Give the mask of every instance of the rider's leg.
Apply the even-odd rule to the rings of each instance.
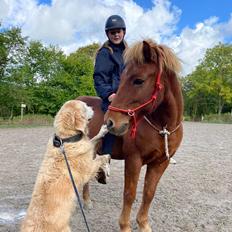
[[[115,135],[108,133],[104,136],[102,144],[102,154],[110,154],[110,155],[112,154],[112,150],[115,139]]]
[[[107,154],[111,155],[112,153],[113,145],[115,140],[115,136],[109,133],[108,133],[103,137],[102,142],[102,151],[100,155]],[[106,184],[110,174],[110,165],[108,164],[102,169],[101,167],[99,170],[97,178],[97,181],[102,184]],[[107,111],[107,110],[110,103],[108,102],[104,102],[103,100],[102,109],[104,113]]]

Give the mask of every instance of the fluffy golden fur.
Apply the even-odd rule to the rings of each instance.
[[[22,232],[65,232],[70,231],[69,224],[69,220],[74,206],[75,194],[71,182],[64,158],[59,148],[54,147],[52,137],[48,143],[46,152],[38,174],[31,200],[26,216],[22,224],[21,229]],[[72,172],[76,185],[79,190],[92,178],[96,176],[98,169],[106,164],[109,160],[109,155],[97,156],[94,160],[94,147],[98,139],[104,136],[106,132],[105,128],[101,129],[98,135],[91,140],[88,137],[88,120],[92,117],[93,113],[92,109],[83,102],[77,100],[73,100],[65,103],[55,117],[54,125],[57,135],[61,138],[66,138],[74,135],[78,133],[83,133],[83,137],[80,141],[72,143],[64,143],[64,147]]]

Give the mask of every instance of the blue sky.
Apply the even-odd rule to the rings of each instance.
[[[174,4],[181,9],[182,9],[182,14],[180,19],[179,26],[181,28],[188,26],[192,27],[197,23],[202,21],[212,16],[214,16],[219,17],[219,21],[223,22],[229,20],[230,15],[232,11],[232,1],[228,0],[200,0],[202,1],[196,0],[190,1],[178,0],[174,0],[173,3]]]
[[[159,43],[164,43],[173,49],[183,61],[183,75],[190,73],[204,56],[206,50],[216,45],[220,42],[225,43],[232,43],[232,0],[194,0],[190,1],[186,0],[84,0],[9,0],[0,0],[0,20],[3,27],[17,26],[21,28],[23,34],[34,40],[38,40],[45,44],[52,44],[57,45],[67,54],[74,51],[80,47],[93,43],[93,42],[102,43],[107,39],[104,32],[104,25],[108,16],[112,14],[119,14],[125,19],[127,27],[127,33],[125,38],[129,44],[145,38],[151,38]]]
[[[218,19],[223,22],[229,19],[232,12],[232,1],[230,0],[171,0],[171,3],[176,6],[182,10],[182,12],[180,20],[178,24],[178,29],[179,31],[183,28],[187,26],[192,27],[197,23],[202,21],[212,16],[216,16],[220,18]],[[135,3],[136,2],[146,10],[152,9],[151,8],[153,4],[151,0],[135,0]]]

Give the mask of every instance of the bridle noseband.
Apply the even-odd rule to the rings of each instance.
[[[153,93],[150,99],[146,102],[140,105],[139,106],[132,109],[124,109],[116,107],[110,105],[108,108],[108,110],[114,111],[117,112],[125,113],[129,116],[133,118],[133,123],[131,131],[131,137],[134,138],[135,138],[136,133],[137,129],[138,122],[137,121],[135,113],[142,108],[146,106],[151,103],[154,105],[154,103],[156,100],[159,92],[163,87],[160,82],[162,72],[161,69],[158,73],[156,80],[156,81]],[[153,110],[153,106],[152,107]]]

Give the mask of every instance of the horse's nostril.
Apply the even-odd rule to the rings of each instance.
[[[108,130],[112,128],[113,128],[113,121],[109,119],[107,122],[107,128]]]

